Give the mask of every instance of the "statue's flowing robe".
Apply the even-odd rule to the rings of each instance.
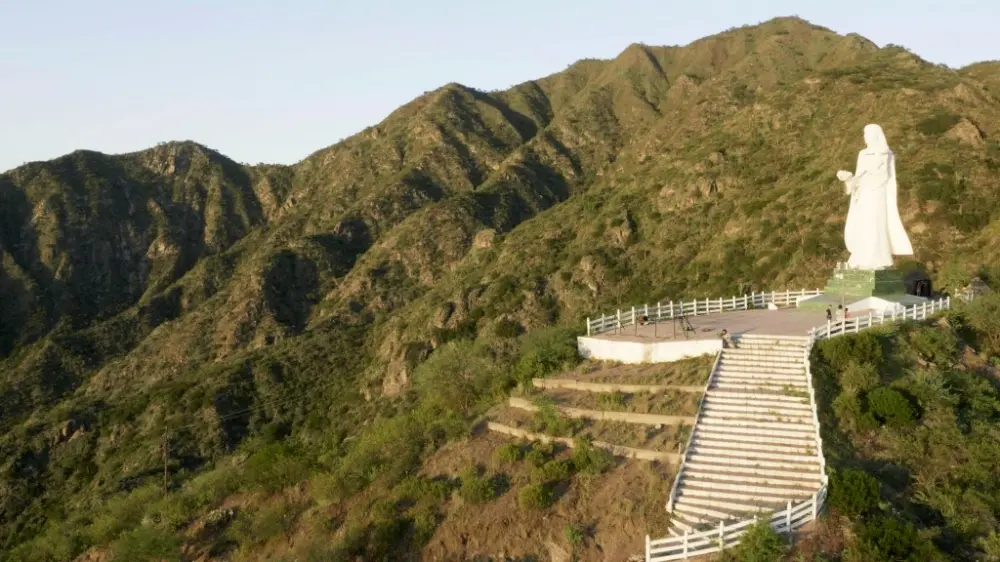
[[[912,246],[902,224],[897,205],[897,187],[894,156],[887,148],[883,150],[864,149],[859,153],[856,173],[848,183],[852,196],[845,229],[845,243],[851,254],[848,264],[851,268],[878,269],[893,266],[892,255],[913,255]]]

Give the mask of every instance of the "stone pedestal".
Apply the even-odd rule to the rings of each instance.
[[[827,282],[822,295],[799,301],[798,308],[821,310],[829,306],[835,309],[842,303],[852,309],[859,305],[865,308],[877,307],[883,308],[895,305],[911,305],[924,299],[906,294],[904,282],[900,272],[894,268],[877,270],[836,268],[832,276]]]
[[[855,269],[842,269],[838,268],[827,282],[824,293],[833,296],[843,294],[847,297],[860,298],[875,296],[893,296],[906,294],[903,278],[897,269],[891,268],[877,270]]]

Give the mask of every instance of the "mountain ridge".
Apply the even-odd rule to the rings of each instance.
[[[157,449],[163,432],[176,428],[174,478],[212,466],[268,434],[328,449],[334,459],[352,450],[341,439],[361,433],[382,409],[405,409],[412,398],[415,369],[450,341],[476,340],[502,358],[514,353],[504,333],[532,332],[633,303],[822,284],[841,254],[844,200],[832,174],[853,164],[864,124],[881,121],[899,160],[901,214],[919,253],[900,265],[928,269],[938,287],[954,290],[974,274],[998,278],[999,237],[1000,101],[982,68],[953,70],[933,65],[899,47],[878,47],[857,35],[843,36],[795,18],[780,18],[671,48],[633,44],[613,59],[580,61],[561,72],[491,93],[449,83],[400,107],[383,121],[290,165],[242,165],[194,141],[174,141],[120,156],[81,151],[0,174],[0,415],[0,471],[18,490],[0,496],[0,542],[5,549],[32,539],[50,523],[49,509],[67,510],[65,497],[93,506],[161,470]],[[79,451],[42,439],[43,428],[90,420]],[[303,403],[272,408],[269,404],[327,384],[334,386]],[[203,431],[179,430],[192,420],[203,422]]]

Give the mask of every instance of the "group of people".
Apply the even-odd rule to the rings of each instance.
[[[842,305],[838,305],[836,316],[836,321],[839,322],[843,321],[849,318],[848,309]],[[834,314],[832,309],[829,305],[826,310],[826,317],[828,322],[833,321],[834,319]]]

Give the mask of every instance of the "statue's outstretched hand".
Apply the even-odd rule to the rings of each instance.
[[[837,177],[841,182],[846,182],[853,178],[853,173],[847,171],[841,170],[837,172]]]

